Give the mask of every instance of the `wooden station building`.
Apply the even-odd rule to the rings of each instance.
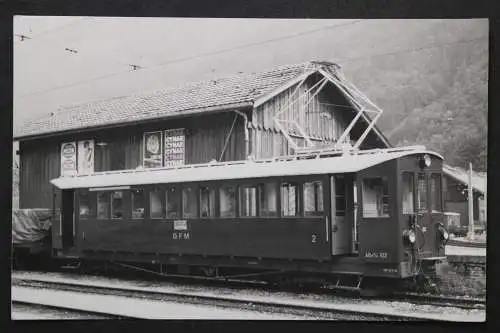
[[[365,113],[360,113],[358,104],[352,102],[350,92],[331,79],[338,74],[339,68],[336,64],[325,62],[310,62],[302,64],[286,66],[263,72],[229,76],[149,93],[120,97],[61,108],[43,118],[27,122],[13,138],[19,142],[19,194],[20,208],[52,208],[53,204],[58,208],[60,192],[50,184],[50,180],[62,176],[75,176],[115,170],[176,166],[188,164],[268,158],[291,154],[309,141],[316,145],[337,143],[340,139],[350,144],[365,135],[358,149],[388,148],[390,144]],[[279,113],[282,122],[295,123],[299,126],[288,128],[287,134],[275,119]],[[294,147],[290,145],[290,136],[298,144]],[[347,137],[341,137],[352,122]],[[296,94],[303,99],[294,104]],[[321,81],[321,90],[315,89]]]

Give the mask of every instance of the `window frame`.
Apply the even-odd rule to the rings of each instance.
[[[441,173],[435,172],[433,172],[429,174],[429,197],[430,195],[429,202],[429,211],[432,213],[442,213],[444,209],[443,208],[443,177]],[[438,187],[436,192],[439,197],[439,201],[438,202],[439,206],[438,209],[440,210],[434,210],[433,207],[436,202],[435,203],[436,198],[434,197],[433,196],[432,186],[432,182],[435,177],[438,177],[439,181],[438,184],[437,182]]]
[[[218,187],[217,184],[211,183],[198,183],[198,215],[200,219],[211,219],[218,218],[218,199],[217,195],[218,191]],[[208,188],[209,190],[213,190],[214,196],[213,210],[213,215],[209,216],[202,216],[202,205],[201,190],[204,188]]]
[[[235,219],[240,217],[238,213],[239,213],[239,196],[238,194],[239,190],[239,185],[233,182],[220,182],[216,187],[216,203],[217,201],[216,213],[217,217],[223,219]],[[226,188],[230,188],[228,187],[233,188],[234,192],[234,212],[233,216],[222,216],[222,212],[221,210],[222,206],[221,203],[222,203],[221,199],[222,189]]]
[[[171,183],[172,184],[162,184],[161,188],[163,192],[164,208],[164,218],[168,220],[178,220],[182,219],[183,214],[182,213],[182,188],[180,185]],[[167,199],[168,201],[169,196],[167,195],[167,191],[172,188],[174,188],[176,193],[177,198],[178,210],[175,212],[179,215],[176,217],[170,217],[169,214],[169,209]]]
[[[391,197],[390,184],[389,180],[387,176],[367,175],[360,178],[361,185],[361,210],[360,214],[362,219],[384,219],[391,218]],[[377,210],[377,216],[369,216],[365,215],[365,208],[366,198],[364,188],[365,190],[365,180],[374,180],[379,179],[386,183],[387,187],[387,195],[382,191],[382,212],[379,216]],[[387,214],[384,214],[384,198],[387,198]],[[383,190],[384,192],[384,185]]]
[[[314,218],[323,217],[326,215],[325,208],[325,202],[324,189],[325,189],[323,180],[319,179],[305,179],[302,181],[300,181],[302,190],[302,213],[303,217],[308,218]],[[306,212],[306,207],[305,203],[306,197],[305,195],[306,183],[310,183],[314,184],[313,186],[314,200],[314,211]],[[319,196],[323,197],[322,198],[322,211],[318,211],[319,200]],[[321,186],[321,191],[318,192],[318,187],[315,185],[319,183]]]
[[[429,213],[430,211],[430,204],[429,200],[430,196],[429,189],[430,186],[429,181],[429,177],[428,173],[423,171],[419,171],[416,176],[415,178],[416,188],[415,186],[416,191],[415,200],[416,200],[415,211],[418,213]],[[420,176],[423,175],[424,177],[425,187],[424,185],[425,191],[425,197],[424,195],[426,206],[424,209],[420,209],[420,200],[419,202],[420,195],[419,176]]]
[[[183,185],[179,187],[180,189],[180,193],[181,197],[180,202],[181,215],[180,219],[184,220],[187,219],[199,219],[200,217],[200,203],[199,190],[200,186],[199,183],[184,183]],[[193,217],[187,217],[185,216],[184,205],[184,190],[188,188],[192,188],[194,190],[196,201],[195,199],[196,205],[196,206],[194,210],[195,212],[195,216]]]
[[[165,197],[166,187],[164,186],[154,186],[156,187],[152,187],[148,188],[147,205],[146,204],[147,211],[147,215],[146,215],[148,220],[149,219],[154,220],[158,220],[165,219],[166,217],[166,195]],[[151,195],[156,192],[160,194],[160,196],[161,212],[160,217],[153,217],[152,214],[152,209],[151,205],[152,205]]]
[[[260,218],[271,219],[275,219],[280,217],[280,190],[279,181],[276,180],[276,178],[269,178],[267,179],[260,180],[256,182],[257,186],[257,203],[258,207],[257,216]],[[274,188],[276,196],[275,197],[275,202],[276,210],[273,215],[262,215],[262,191],[265,191],[266,188],[265,185],[270,185]]]
[[[110,220],[111,218],[111,191],[97,191],[96,194],[96,219],[101,221]],[[105,217],[100,217],[99,212],[99,198],[101,194],[106,196],[107,200],[106,206],[107,208]]]
[[[401,171],[401,204],[400,208],[401,210],[401,214],[405,216],[410,215],[411,215],[417,212],[417,190],[418,182],[417,184],[418,175],[416,178],[416,174],[415,171],[407,170],[409,171]],[[412,213],[408,212],[405,212],[403,204],[404,204],[404,195],[405,187],[404,176],[407,175],[411,175],[412,197],[412,204],[413,208]]]
[[[130,197],[130,190],[126,190],[122,189],[124,190],[115,190],[109,191],[109,196],[110,200],[109,203],[110,207],[109,212],[109,219],[115,221],[122,221],[130,218],[130,214],[128,214],[129,210],[127,207],[130,208],[129,200],[127,202],[126,197]],[[115,193],[116,192],[122,192],[122,217],[120,218],[113,217],[113,193]]]
[[[301,207],[302,198],[303,194],[303,180],[295,177],[288,178],[281,178],[278,180],[279,188],[279,210],[280,208],[279,217],[282,218],[289,218],[294,219],[292,218],[304,217],[303,207]],[[297,185],[296,194],[295,193],[296,199],[296,215],[284,215],[282,196],[283,197],[282,191],[283,187],[282,186],[284,183],[295,184]]]
[[[79,220],[83,220],[96,219],[97,217],[97,208],[95,204],[97,203],[97,197],[96,199],[93,193],[93,192],[86,190],[81,190],[81,189],[77,191],[76,195],[78,199],[78,214],[77,216]],[[88,209],[89,207],[90,214],[86,216],[82,216],[80,212],[81,206],[81,201],[80,199],[82,195],[86,195],[88,198]]]
[[[147,196],[146,194],[150,192],[143,187],[134,187],[129,190],[130,194],[130,219],[133,220],[142,220],[146,219],[147,208],[148,204]],[[143,195],[143,216],[141,217],[135,217],[133,216],[134,206],[134,191],[139,191],[137,190],[142,191]]]
[[[257,182],[247,182],[240,184],[238,187],[238,217],[247,219],[256,218],[260,217],[259,212],[260,214],[260,208],[259,187]],[[244,199],[243,193],[244,189],[248,189],[246,188],[254,188],[255,190],[255,199],[254,197],[255,205],[255,215],[247,216],[243,216],[242,209],[243,211],[243,204],[242,200]]]

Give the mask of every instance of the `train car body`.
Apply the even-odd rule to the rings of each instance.
[[[313,274],[336,274],[403,279],[420,274],[424,268],[444,259],[445,230],[443,230],[442,157],[435,153],[421,149],[376,149],[374,150],[328,156],[217,163],[179,167],[97,173],[93,175],[55,178],[51,182],[61,190],[61,220],[52,227],[53,255],[58,258],[78,258],[84,260],[99,260],[217,268],[226,267]]]

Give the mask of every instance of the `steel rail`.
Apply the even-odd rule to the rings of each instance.
[[[64,291],[70,291],[91,294],[145,298],[152,300],[171,301],[201,305],[218,306],[232,308],[251,305],[253,310],[288,313],[293,312],[304,316],[313,314],[317,317],[328,318],[335,317],[339,319],[360,318],[371,320],[383,320],[406,321],[418,320],[431,321],[446,321],[447,319],[435,314],[399,313],[376,310],[362,309],[363,305],[333,305],[329,306],[316,304],[302,304],[289,301],[278,301],[259,299],[243,296],[233,297],[225,295],[209,295],[201,293],[185,293],[173,291],[155,291],[137,287],[117,287],[71,282],[49,281],[26,278],[15,278],[11,281],[13,286],[36,288],[41,288]]]

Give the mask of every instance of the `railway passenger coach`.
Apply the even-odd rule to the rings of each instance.
[[[52,229],[54,256],[61,258],[76,257],[82,260],[99,260],[157,265],[164,272],[203,272],[208,275],[224,272],[253,272],[264,275],[340,276],[363,277],[402,279],[418,275],[444,258],[444,245],[448,236],[443,224],[442,171],[442,157],[421,147],[367,150],[356,153],[312,155],[292,158],[204,164],[179,167],[95,173],[87,176],[61,177],[51,181],[62,190],[60,223],[54,223]]]

